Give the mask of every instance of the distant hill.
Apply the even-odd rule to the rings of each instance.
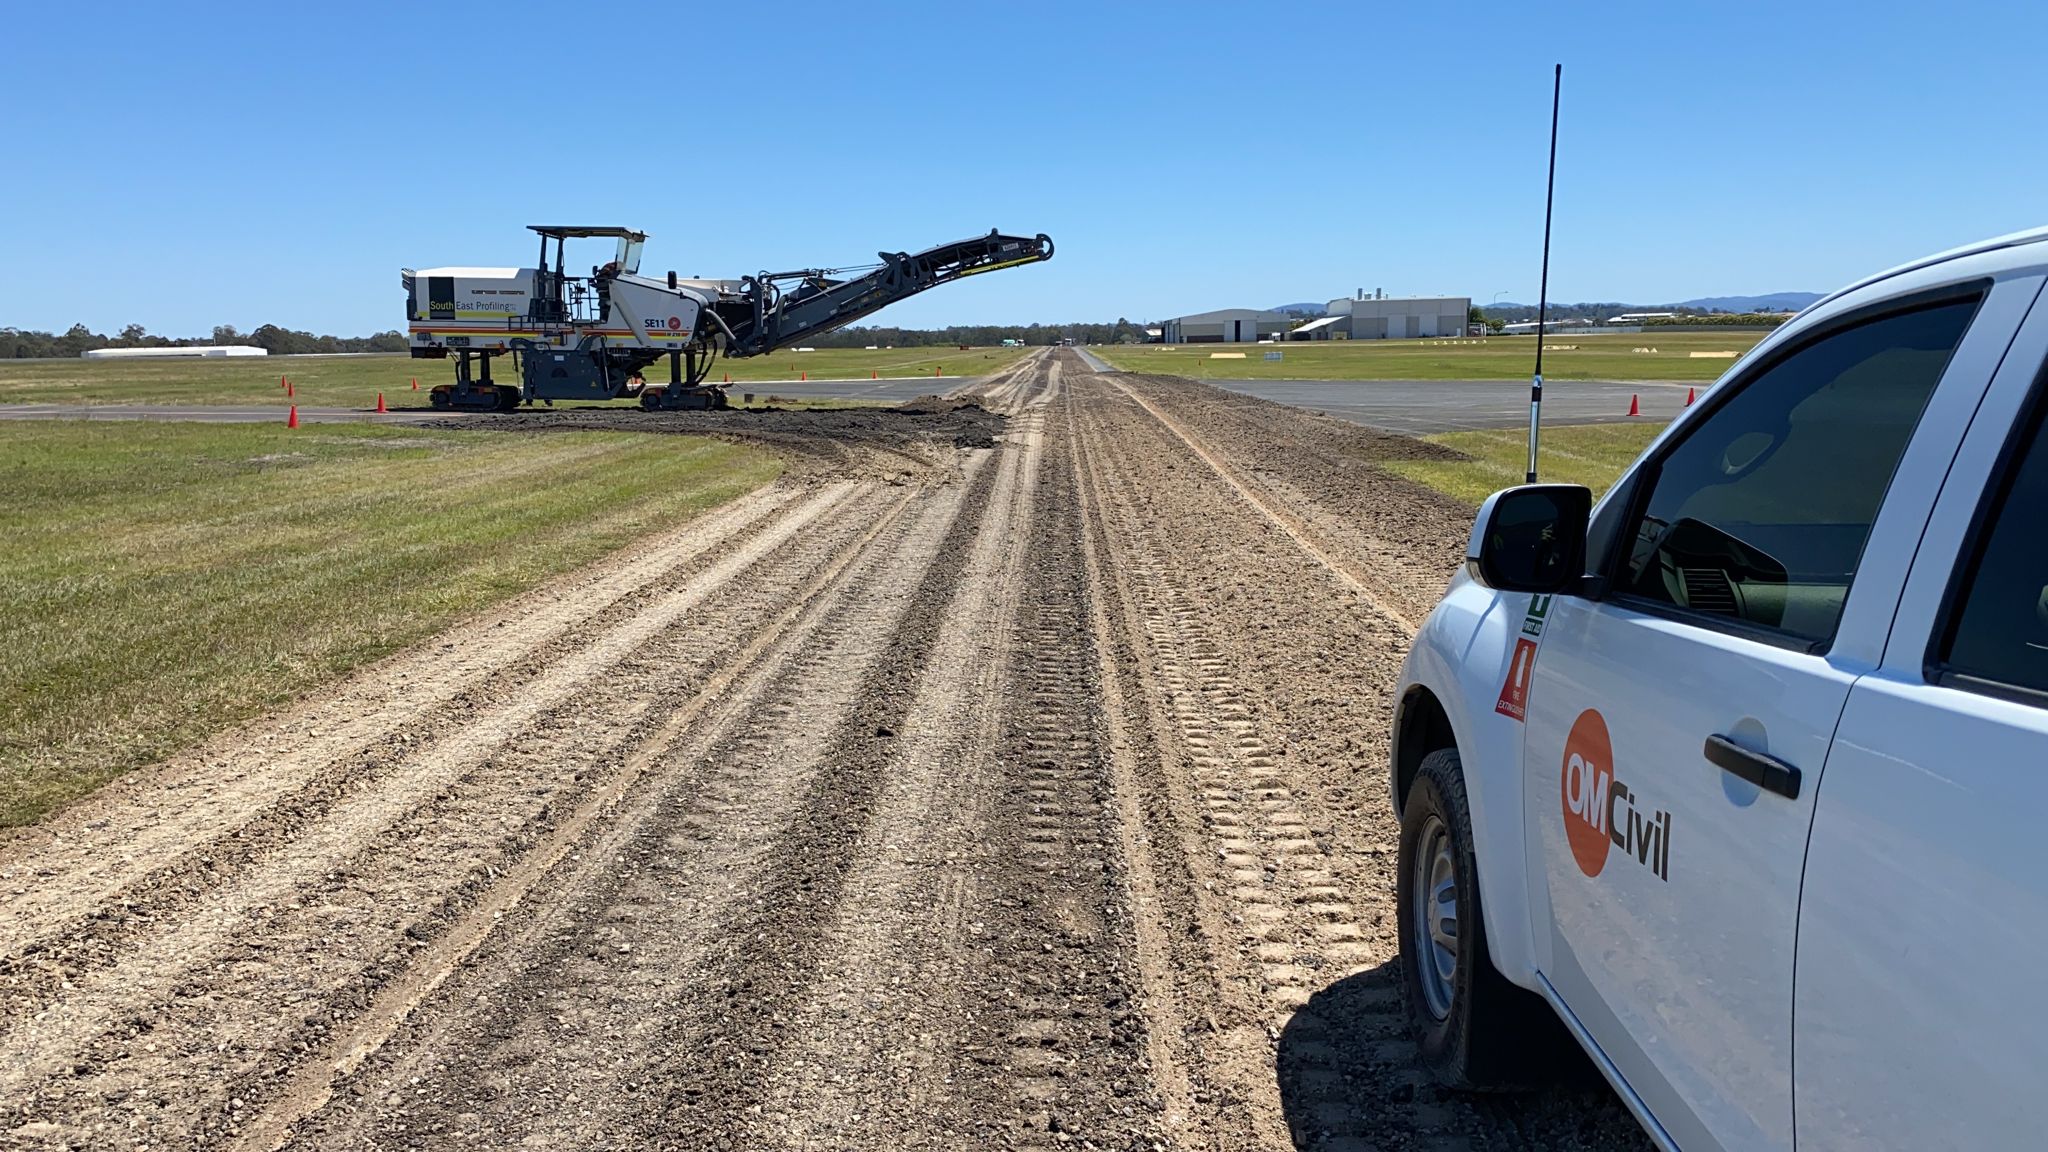
[[[1743,313],[1797,311],[1821,298],[1821,294],[1808,292],[1778,292],[1759,295],[1694,298],[1676,303],[1576,302],[1571,303],[1551,302],[1548,315],[1556,318],[1577,317],[1601,320],[1618,313],[1667,311],[1682,309],[1709,312]],[[1534,319],[1535,304],[1503,301],[1498,303],[1478,305],[1483,313],[1513,321]],[[1318,318],[1324,314],[1326,305],[1317,301],[1274,306],[1269,311],[1298,313]]]
[[[1801,309],[1821,298],[1822,294],[1807,292],[1780,292],[1761,295],[1698,298],[1680,302],[1679,307],[1738,313],[1793,311]]]

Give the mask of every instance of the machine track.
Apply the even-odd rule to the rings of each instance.
[[[971,390],[1009,418],[996,446],[791,441],[792,477],[547,589],[515,613],[474,620],[303,703],[118,784],[0,850],[0,1146],[30,1148],[859,1148],[1342,1149],[1638,1146],[1626,1115],[1598,1092],[1479,1103],[1437,1091],[1416,1068],[1399,1016],[1391,904],[1394,822],[1385,808],[1386,701],[1407,636],[1454,560],[1463,516],[1379,474],[1330,422],[1168,379],[1093,375],[1077,357],[1044,352]]]

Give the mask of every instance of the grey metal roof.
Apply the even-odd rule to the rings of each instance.
[[[1278,322],[1290,319],[1288,314],[1256,309],[1224,309],[1171,318],[1172,322],[1187,323],[1209,323],[1230,320],[1254,319]]]

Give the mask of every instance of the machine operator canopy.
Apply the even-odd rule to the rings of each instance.
[[[558,266],[559,262],[559,242],[569,238],[616,238],[618,242],[615,259],[619,272],[637,274],[642,248],[647,238],[647,233],[614,226],[547,226],[535,225],[528,228],[541,235],[543,254],[549,239],[558,241]]]

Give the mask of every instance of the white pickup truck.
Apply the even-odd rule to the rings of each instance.
[[[1405,990],[1425,1060],[1445,1083],[1473,1088],[1527,1081],[1550,1061],[1561,1021],[1660,1146],[1687,1149],[1984,1149],[2048,1147],[2048,969],[2048,712],[2048,228],[1942,254],[1862,281],[1817,303],[1758,345],[1648,448],[1596,507],[1584,487],[1534,484],[1497,493],[1480,509],[1465,566],[1416,638],[1397,697],[1391,790],[1402,823],[1398,893]]]

